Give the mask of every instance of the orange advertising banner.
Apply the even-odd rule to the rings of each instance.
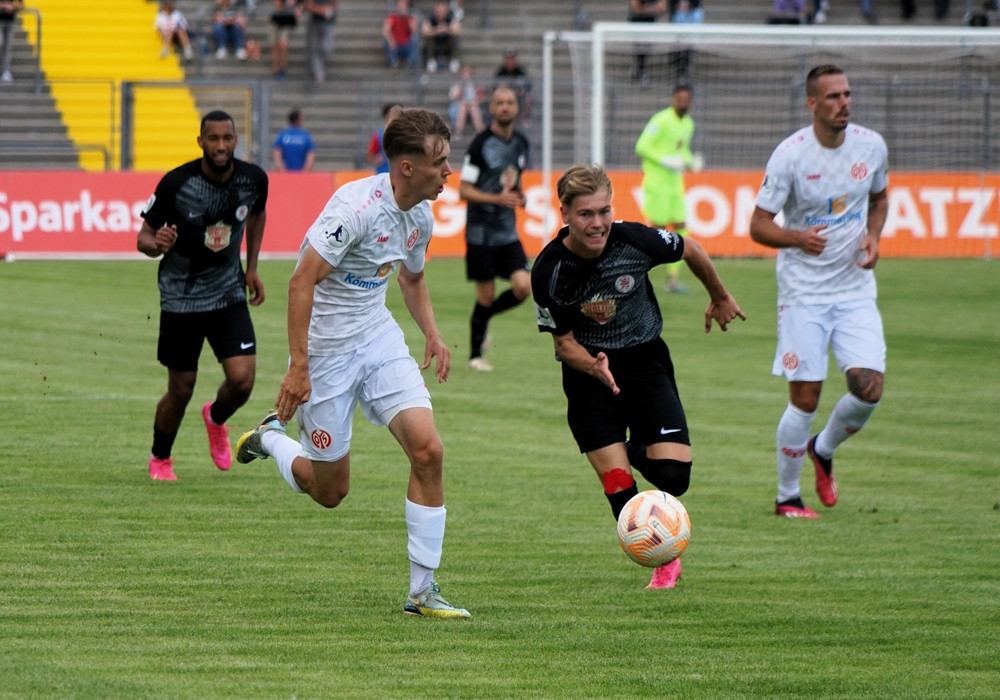
[[[141,224],[140,213],[162,175],[154,173],[123,173],[0,171],[0,253],[8,257],[113,258],[143,258],[135,249],[135,236]],[[996,254],[1000,232],[1000,175],[968,173],[891,173],[888,217],[882,236],[881,255],[891,257],[987,257]],[[687,175],[688,231],[715,257],[769,256],[775,253],[754,243],[749,236],[749,222],[762,173],[755,171],[710,171]],[[267,226],[261,255],[272,257],[295,257],[305,232],[341,183],[369,175],[366,170],[334,173],[270,174]],[[524,173],[526,206],[518,212],[518,226],[528,257],[534,257],[562,225],[553,184],[546,188],[538,170]],[[433,206],[435,225],[430,254],[447,257],[464,255],[465,204],[459,197],[456,173]],[[612,171],[615,218],[641,221],[641,172]]]

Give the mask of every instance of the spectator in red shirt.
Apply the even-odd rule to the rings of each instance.
[[[409,0],[397,0],[395,10],[386,16],[382,30],[383,45],[390,68],[396,68],[403,64],[412,69],[416,64],[416,57],[417,17],[411,12]]]

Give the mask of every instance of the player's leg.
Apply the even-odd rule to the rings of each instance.
[[[627,426],[625,416],[620,410],[619,396],[612,396],[603,383],[591,376],[563,365],[563,386],[567,399],[567,423],[581,453],[586,456],[601,483],[616,522],[625,505],[638,491],[626,454],[625,443]]]
[[[494,266],[493,253],[489,246],[477,245],[467,245],[465,261],[467,280],[475,282],[476,298],[470,319],[470,356],[469,367],[476,370],[487,371],[492,369],[488,362],[482,357],[487,334],[489,321],[493,313],[495,290],[494,278],[498,275]]]
[[[181,314],[161,311],[157,355],[157,360],[168,369],[168,384],[166,392],[157,404],[153,429],[154,434],[149,464],[150,475],[152,479],[174,481],[176,477],[173,472],[172,447],[196,383],[199,359],[205,337],[203,320],[204,314]]]
[[[621,391],[631,397],[622,406],[629,429],[628,458],[630,463],[657,489],[679,498],[689,487],[691,467],[691,449],[686,417],[675,382],[674,369],[668,348],[662,340],[657,339],[631,351],[627,361],[615,357],[609,368],[615,377]]]
[[[226,424],[233,414],[249,400],[255,382],[256,354],[256,339],[248,307],[244,302],[205,315],[207,339],[223,369],[224,378],[217,390],[215,400],[203,405],[202,414],[209,440],[211,456],[216,466],[222,470],[227,470],[232,464],[232,450],[229,442]]]
[[[491,316],[497,315],[517,306],[531,295],[530,277],[527,258],[521,243],[516,242],[493,249],[493,266],[498,276],[509,280],[511,287],[498,296],[492,303]]]
[[[658,339],[635,350],[628,360],[613,362],[611,368],[622,393],[630,397],[623,405],[630,431],[628,450],[629,463],[650,483],[657,489],[678,497],[686,492],[690,483],[692,456],[686,418],[675,383],[674,370],[668,348],[662,340]],[[654,570],[647,589],[674,588],[681,575],[682,566],[679,558]]]
[[[682,176],[678,175],[672,182],[666,185],[660,195],[661,200],[658,220],[667,222],[663,227],[681,236],[687,236],[686,218],[687,219],[684,182]],[[667,279],[664,290],[670,293],[688,293],[687,287],[680,282],[680,273],[683,263],[675,262],[667,265]]]
[[[824,505],[835,505],[838,496],[836,482],[833,477],[833,455],[838,446],[863,428],[874,412],[882,396],[884,377],[886,348],[881,318],[874,300],[867,300],[851,304],[838,305],[835,310],[836,317],[831,343],[839,368],[846,374],[847,392],[839,399],[822,431],[809,442],[809,454],[817,473],[817,490]]]
[[[416,362],[409,353],[401,329],[394,327],[356,352],[356,361],[361,364],[362,379],[357,394],[362,413],[372,424],[387,426],[406,454],[410,467],[405,506],[410,567],[409,595],[403,610],[409,614],[439,617],[469,617],[467,610],[452,606],[442,598],[433,576],[441,560],[446,515],[443,490],[443,445],[434,423],[429,392]]]
[[[667,264],[667,278],[664,289],[669,293],[674,293],[683,294],[689,291],[687,287],[680,282],[680,272],[684,263],[679,261]],[[666,224],[665,228],[681,236],[687,236],[687,231],[686,222],[683,220],[670,222]]]
[[[784,377],[788,382],[788,402],[778,424],[776,432],[776,455],[778,484],[775,511],[777,515],[795,518],[817,518],[817,514],[803,504],[801,497],[800,477],[809,439],[810,430],[819,402],[828,362],[827,351],[831,330],[827,307],[787,306],[779,309],[778,326],[778,342],[772,369],[774,375]]]

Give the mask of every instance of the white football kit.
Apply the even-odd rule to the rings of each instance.
[[[832,345],[841,370],[860,366],[884,372],[885,348],[881,322],[875,302],[877,292],[874,272],[856,264],[864,257],[859,245],[866,232],[870,194],[884,191],[888,185],[888,157],[886,144],[879,133],[848,123],[843,144],[835,149],[824,148],[817,140],[812,126],[804,127],[783,141],[772,154],[755,205],[770,213],[783,212],[785,228],[804,230],[822,224],[828,241],[822,253],[816,257],[792,246],[778,250],[776,268],[779,313],[778,345],[773,368],[774,374],[783,374],[791,381],[819,381],[826,378],[827,346]]]
[[[349,452],[354,408],[360,402],[365,417],[375,425],[387,425],[400,410],[412,407],[431,407],[430,398],[416,361],[410,356],[402,332],[385,303],[388,281],[401,262],[410,272],[421,273],[434,222],[429,202],[422,202],[408,211],[401,211],[395,202],[388,174],[379,174],[346,184],[336,191],[306,235],[300,254],[310,245],[335,269],[315,287],[308,337],[309,370],[312,389],[310,400],[300,406],[297,416],[300,432],[300,442],[306,456],[317,461],[335,461]]]

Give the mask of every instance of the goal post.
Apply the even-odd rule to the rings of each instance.
[[[576,162],[599,162],[613,171],[638,172],[640,163],[633,146],[644,125],[654,113],[669,106],[673,86],[683,82],[693,88],[692,116],[696,123],[693,149],[704,153],[707,174],[741,172],[758,179],[773,148],[795,130],[812,121],[805,105],[805,76],[814,65],[834,62],[846,71],[852,87],[852,121],[880,132],[888,142],[893,183],[900,182],[893,225],[907,229],[912,237],[958,239],[947,255],[989,256],[993,241],[1000,233],[1000,138],[994,94],[1000,82],[1000,33],[972,27],[798,26],[597,22],[589,32],[547,32],[543,41],[542,176],[550,184],[556,171]],[[641,80],[635,69],[637,53],[646,57]],[[745,190],[731,207],[746,209]]]

